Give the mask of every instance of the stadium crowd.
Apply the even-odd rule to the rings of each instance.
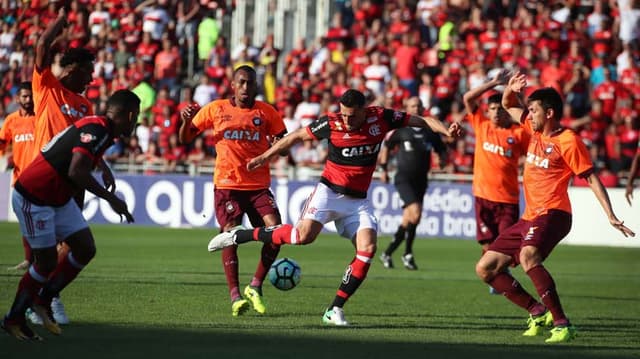
[[[403,109],[403,100],[418,95],[429,113],[449,122],[463,119],[462,95],[495,75],[502,68],[519,69],[531,79],[527,91],[550,85],[565,95],[563,125],[577,131],[588,146],[605,185],[615,186],[628,172],[639,142],[640,84],[640,0],[568,0],[564,1],[468,0],[351,0],[337,0],[329,30],[312,43],[300,38],[287,53],[275,47],[272,34],[257,47],[247,35],[238,44],[229,44],[222,19],[234,11],[234,1],[196,0],[148,0],[144,1],[74,0],[69,2],[68,27],[59,47],[85,47],[96,55],[94,78],[86,92],[97,114],[104,113],[107,96],[119,89],[132,89],[141,99],[141,113],[135,133],[129,143],[118,143],[105,153],[105,160],[141,165],[147,173],[183,171],[190,165],[215,165],[211,132],[204,132],[189,148],[178,144],[179,111],[194,102],[202,106],[213,100],[230,96],[230,75],[235,67],[247,64],[257,68],[261,99],[274,105],[284,118],[289,132],[310,123],[323,113],[336,110],[336,99],[350,87],[364,91],[371,103]],[[57,1],[0,0],[0,121],[17,108],[15,96],[21,82],[32,80],[35,41],[56,14]],[[474,138],[470,129],[466,137],[448,143],[450,156],[442,171],[454,173],[472,173]],[[292,149],[288,164],[317,169],[327,156],[321,145],[306,143]],[[192,65],[185,61],[191,54],[196,60]]]

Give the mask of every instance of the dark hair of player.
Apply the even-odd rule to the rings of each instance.
[[[125,89],[114,92],[109,98],[106,103],[107,108],[113,108],[114,112],[119,113],[117,112],[129,110],[140,106],[140,99],[136,94],[129,90],[123,90]]]
[[[357,90],[353,89],[349,89],[341,96],[339,102],[346,107],[351,108],[360,108],[364,107],[366,101],[365,97],[363,93]]]
[[[248,65],[242,65],[235,69],[233,73],[233,77],[235,77],[237,73],[241,72],[242,71],[247,73],[255,78],[256,76],[256,72],[254,68]]]
[[[19,84],[19,86],[18,90],[27,90],[32,91],[32,83],[29,81],[24,81]]]
[[[500,105],[501,105],[502,98],[502,94],[500,93],[496,93],[492,95],[487,99],[487,103],[490,104],[496,103]]]
[[[60,66],[63,67],[73,64],[80,64],[88,62],[92,62],[95,61],[95,56],[88,50],[84,48],[70,48],[64,53],[60,61]]]
[[[553,109],[555,119],[558,120],[561,118],[563,110],[563,102],[561,97],[559,93],[554,89],[550,87],[546,87],[534,91],[528,98],[528,102],[539,101],[541,102],[541,106],[545,111],[549,109]]]

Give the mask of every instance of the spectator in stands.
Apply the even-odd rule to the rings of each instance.
[[[151,86],[149,82],[150,78],[147,77],[138,83],[132,90],[140,99],[141,102],[140,107],[140,114],[138,120],[139,123],[142,119],[142,118],[151,116],[150,110],[155,102],[156,94],[156,90]]]
[[[593,93],[593,97],[601,101],[603,114],[611,118],[613,116],[617,106],[617,99],[620,94],[620,87],[618,83],[611,78],[611,74],[609,68],[605,67],[602,71],[603,77],[603,82],[596,86]]]
[[[219,40],[223,38],[220,34],[221,27],[213,12],[209,12],[202,20],[197,27],[198,39],[198,57],[203,64],[209,58],[212,51]]]
[[[148,33],[154,41],[160,41],[166,29],[173,26],[168,10],[169,4],[169,0],[146,0],[139,4],[134,10],[137,13],[142,14],[143,21],[142,28],[143,33]]]
[[[219,97],[216,87],[212,83],[207,75],[202,75],[200,79],[200,83],[195,88],[193,96],[193,101],[202,107]]]
[[[311,88],[303,92],[303,100],[297,106],[293,117],[297,123],[299,123],[301,127],[305,127],[317,119],[320,114],[320,109],[319,96],[313,93]]]
[[[150,125],[150,120],[148,117],[144,117],[141,122],[138,123],[136,128],[134,131],[136,137],[141,148],[143,153],[146,153],[151,142],[153,142],[152,137],[152,129]]]
[[[382,63],[381,53],[375,50],[370,57],[371,62],[364,70],[363,74],[366,80],[365,85],[367,89],[371,90],[376,97],[384,96],[386,84],[391,80],[391,73],[389,67]]]
[[[141,146],[140,146],[138,137],[136,135],[132,135],[129,140],[125,148],[124,153],[122,157],[127,160],[130,165],[135,164],[137,158],[144,153]]]
[[[204,141],[203,136],[198,136],[194,141],[187,152],[185,161],[188,165],[193,166],[198,166],[204,164],[209,157],[206,152],[204,145]]]
[[[416,96],[418,93],[418,79],[417,67],[420,50],[414,43],[414,33],[407,32],[401,35],[401,44],[394,53],[395,65],[395,70],[394,72],[398,79],[401,86],[408,90],[410,96]]]
[[[177,47],[176,48],[168,37],[164,37],[162,40],[162,49],[155,55],[154,66],[154,70],[155,88],[168,88],[171,97],[176,97],[178,90],[178,78],[181,66],[181,57]]]
[[[185,42],[191,41],[195,38],[196,32],[201,16],[201,6],[199,1],[195,0],[183,0],[177,1],[176,10],[176,16],[177,20],[175,32],[176,37],[180,46],[185,45]],[[215,43],[216,40],[213,35],[218,36],[215,30],[213,34],[209,33],[207,35],[212,37],[207,41],[212,41],[209,43]],[[218,26],[216,22],[214,26]]]
[[[554,3],[508,1],[506,5],[500,2],[436,1],[387,2],[366,0],[351,3],[352,10],[331,17],[330,31],[321,35],[318,46],[307,46],[304,39],[298,39],[290,51],[283,53],[285,74],[275,82],[273,56],[268,43],[260,49],[251,49],[239,63],[253,63],[264,68],[265,100],[276,102],[282,112],[287,103],[295,108],[302,100],[302,89],[332,90],[332,99],[339,97],[344,88],[355,87],[365,91],[360,82],[371,53],[379,52],[381,64],[388,66],[404,83],[405,77],[396,71],[423,71],[431,75],[431,82],[420,75],[406,76],[407,80],[421,78],[418,93],[425,104],[437,105],[436,94],[444,89],[434,78],[442,73],[441,62],[448,65],[449,78],[454,86],[451,104],[459,100],[459,96],[481,81],[493,68],[515,66],[528,72],[532,81],[541,71],[541,83],[551,82],[560,83],[564,98],[572,105],[572,115],[580,118],[591,109],[589,98],[606,100],[607,92],[596,88],[604,82],[606,70],[618,86],[613,107],[605,101],[605,114],[614,114],[631,100],[631,110],[640,111],[639,48],[637,44],[639,34],[640,0],[577,2],[559,6]],[[70,1],[66,36],[70,47],[93,48],[99,59],[96,74],[101,74],[92,87],[94,102],[104,83],[109,93],[118,89],[134,88],[148,75],[147,84],[158,90],[164,85],[163,65],[154,63],[163,39],[169,39],[172,48],[179,44],[181,64],[166,61],[177,72],[174,82],[181,85],[202,76],[202,65],[207,62],[206,72],[221,98],[229,95],[229,84],[225,82],[229,69],[231,48],[223,35],[230,32],[221,26],[224,16],[229,16],[224,2],[215,0],[143,0],[134,10],[130,1]],[[0,96],[4,107],[10,102],[16,83],[30,80],[33,66],[33,45],[54,14],[55,2],[16,2],[15,6],[2,7],[3,19],[0,23]],[[402,37],[412,39],[421,52],[415,61],[407,60],[412,56],[402,56]],[[188,39],[193,37],[198,27],[198,49],[190,48]],[[187,60],[190,53],[203,60],[191,64]],[[379,85],[386,89],[391,83],[390,76]],[[136,51],[140,55],[133,59],[129,68],[129,60]],[[345,60],[345,67],[335,66]],[[409,61],[409,66],[402,65],[402,61]],[[276,89],[272,100],[272,88]],[[283,48],[291,46],[285,42]]]
[[[147,175],[161,173],[164,168],[164,161],[160,154],[157,144],[153,141],[150,141],[147,150],[142,154],[137,156],[136,162],[142,165],[143,169],[143,174]]]
[[[169,136],[166,148],[162,151],[163,155],[162,156],[164,160],[164,172],[171,173],[176,172],[178,167],[183,164],[183,162],[186,156],[186,151],[184,146],[178,143],[178,136],[176,131]]]

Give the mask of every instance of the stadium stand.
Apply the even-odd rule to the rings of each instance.
[[[157,0],[135,1],[95,0],[52,1],[42,0],[0,0],[0,121],[17,108],[14,98],[19,82],[31,80],[34,43],[61,4],[69,8],[69,26],[59,48],[83,46],[95,52],[97,58],[93,82],[86,91],[98,114],[104,111],[105,100],[115,89],[132,88],[142,99],[142,111],[134,141],[109,151],[114,170],[135,173],[181,172],[194,175],[211,173],[215,167],[215,155],[210,132],[186,149],[172,140],[179,124],[178,111],[192,101],[201,104],[230,95],[228,76],[234,67],[245,63],[254,66],[259,74],[260,98],[274,105],[282,113],[290,130],[303,126],[327,111],[335,111],[335,100],[350,86],[365,91],[373,104],[398,107],[409,94],[418,95],[432,114],[447,122],[461,119],[461,95],[491,76],[500,68],[520,69],[529,75],[531,88],[553,86],[563,94],[566,104],[563,124],[579,132],[592,154],[593,160],[608,185],[623,185],[632,159],[638,149],[640,101],[640,0],[505,1],[439,0],[333,0],[277,0]],[[472,166],[473,133],[450,144],[450,161],[443,171],[434,168],[436,177],[455,180],[468,177]],[[317,154],[304,154],[305,146],[301,145],[290,158],[273,164],[282,176],[317,175],[304,161],[296,165],[295,158],[317,158]],[[2,159],[11,167],[10,150]]]

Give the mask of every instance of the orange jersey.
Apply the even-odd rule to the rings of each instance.
[[[40,74],[35,68],[33,73],[32,86],[33,96],[36,116],[35,125],[35,140],[31,158],[35,158],[40,150],[57,134],[79,119],[93,114],[92,105],[86,98],[65,88],[53,74],[49,68],[45,68]]]
[[[269,166],[263,166],[250,172],[246,169],[246,164],[250,159],[264,153],[270,146],[270,137],[284,134],[286,130],[283,120],[276,110],[269,104],[256,100],[252,109],[244,109],[233,105],[230,100],[216,100],[201,108],[193,119],[192,124],[201,132],[209,128],[213,129],[213,136],[217,156],[216,167],[214,173],[214,184],[217,189],[252,190],[269,188],[271,181]]]
[[[14,166],[12,184],[17,179],[20,173],[32,160],[31,155],[34,142],[34,126],[35,116],[24,116],[20,115],[19,111],[15,111],[7,116],[3,125],[0,129],[0,140],[4,141],[8,144],[12,144]]]
[[[479,109],[473,114],[468,114],[467,119],[474,130],[476,139],[474,161],[473,192],[474,196],[495,202],[515,204],[519,203],[519,185],[518,180],[519,158],[525,154],[529,141],[530,135],[520,126],[514,125],[509,128],[496,127]]]
[[[540,133],[532,131],[530,121],[526,121],[524,126],[532,135],[526,159],[523,179],[526,205],[522,219],[531,220],[546,213],[552,209],[556,209],[571,213],[571,205],[568,194],[568,188],[569,182],[574,175],[585,175],[590,173],[593,169],[591,158],[588,150],[578,135],[570,129],[563,129],[551,136],[545,136]]]

